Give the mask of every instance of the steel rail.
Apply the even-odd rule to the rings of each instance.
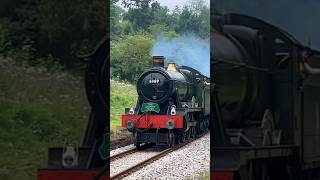
[[[114,161],[114,160],[122,158],[126,156],[134,153],[137,152],[141,151],[148,148],[149,147],[151,147],[147,144],[143,144],[145,145],[141,146],[141,148],[139,151],[137,148],[133,148],[120,153],[116,154],[112,156],[110,156],[110,162]]]
[[[136,153],[134,152],[140,151],[136,148],[134,148],[129,150],[128,150],[114,155],[110,157],[110,162],[115,161],[113,160],[119,159],[131,154]]]
[[[159,159],[174,151],[179,149],[192,142],[200,138],[206,134],[208,133],[205,133],[199,136],[199,137],[191,139],[181,144],[177,144],[177,145],[171,148],[163,150],[158,154],[151,157],[145,160],[122,171],[110,177],[111,180],[124,178],[125,177],[137,171]]]

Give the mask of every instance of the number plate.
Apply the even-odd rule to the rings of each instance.
[[[160,112],[160,108],[158,104],[156,103],[143,103],[142,105],[141,112],[153,111],[158,113]]]

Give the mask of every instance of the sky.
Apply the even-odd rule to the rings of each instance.
[[[158,2],[163,6],[167,6],[170,10],[170,11],[174,10],[176,6],[182,7],[185,4],[190,0],[155,0]],[[204,0],[209,4],[210,4],[210,0]],[[117,4],[121,6],[121,2],[123,1],[119,1]]]
[[[155,0],[157,1],[163,6],[167,6],[171,11],[174,10],[175,7],[177,6],[181,7],[189,1],[190,0]],[[210,4],[210,0],[204,0],[209,4]]]
[[[171,10],[172,10],[177,6],[181,7],[182,6],[187,3],[188,0],[157,0],[162,6],[166,6]]]

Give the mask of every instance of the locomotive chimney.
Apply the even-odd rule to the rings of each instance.
[[[164,67],[164,63],[165,57],[163,56],[153,56],[153,66],[156,67]]]

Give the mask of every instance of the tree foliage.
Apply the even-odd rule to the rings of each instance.
[[[126,80],[133,82],[137,77],[137,75],[141,74],[145,69],[151,67],[152,62],[150,61],[151,57],[149,54],[153,44],[153,41],[151,36],[147,34],[133,34],[135,35],[130,35],[118,41],[113,41],[111,44],[111,52],[112,56],[110,64],[111,64],[111,70],[112,76],[119,79]]]
[[[5,37],[1,37],[1,41],[7,41],[4,46],[0,43],[0,54],[8,53],[8,44],[10,44],[10,50],[15,49],[19,52],[27,42],[30,47],[34,48],[33,52],[35,57],[43,57],[52,56],[56,58],[60,63],[69,67],[78,62],[76,56],[80,53],[86,53],[93,49],[93,48],[108,30],[108,12],[109,3],[104,0],[86,0],[82,1],[78,0],[70,0],[66,1],[54,0],[47,1],[33,0],[3,0],[5,5],[0,7],[2,10],[0,14],[0,32],[8,32]]]
[[[173,38],[185,33],[192,33],[207,40],[210,35],[210,16],[209,5],[203,0],[191,0],[185,5],[181,7],[177,7],[172,11],[158,2],[154,0],[114,0],[111,6],[111,60],[111,76],[124,80],[132,82],[135,78],[147,68],[151,66],[151,60],[150,51],[151,51],[157,34],[161,33],[169,38]],[[121,3],[125,9],[119,6]]]
[[[180,14],[178,24],[177,31],[180,32],[188,31],[193,32],[199,35],[200,37],[205,38],[210,36],[210,20],[209,22],[210,16],[210,10],[208,6],[205,2],[204,0],[191,0],[188,5],[184,6]]]

